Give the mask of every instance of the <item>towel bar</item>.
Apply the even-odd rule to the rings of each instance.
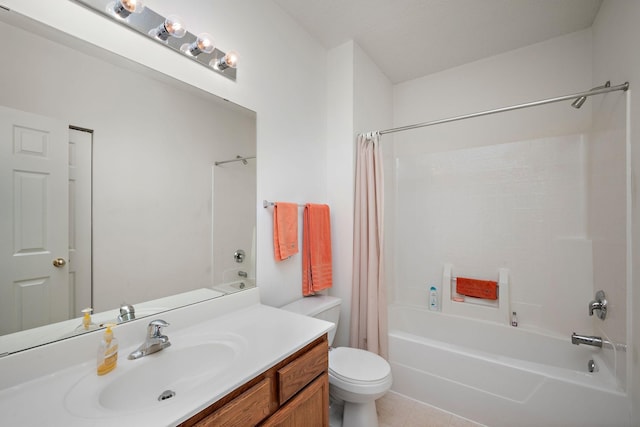
[[[266,200],[263,200],[263,208],[272,207],[276,205],[276,202],[270,202]],[[297,204],[298,207],[305,207],[305,204]]]

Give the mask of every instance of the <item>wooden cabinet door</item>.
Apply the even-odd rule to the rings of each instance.
[[[261,425],[264,427],[329,427],[329,388],[328,375],[326,374],[321,376],[294,397],[278,411]]]
[[[255,426],[270,414],[271,395],[271,379],[266,378],[239,396],[219,410],[203,419],[196,424],[197,427],[240,427]]]

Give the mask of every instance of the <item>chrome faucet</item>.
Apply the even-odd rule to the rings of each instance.
[[[589,336],[577,335],[574,331],[571,336],[571,342],[576,345],[583,344],[598,347],[602,347],[603,341],[601,337],[593,336]]]
[[[123,303],[120,308],[120,313],[117,318],[118,323],[121,323],[127,321],[134,320],[135,318],[135,310],[133,306],[128,304]]]
[[[136,350],[130,354],[129,353],[128,359],[132,360],[137,359],[162,350],[171,345],[167,336],[162,334],[162,328],[169,326],[169,323],[160,319],[150,321],[147,331],[147,336],[143,344]]]
[[[597,315],[601,320],[605,320],[607,312],[607,302],[605,294],[601,289],[595,294],[595,300],[591,301],[588,307],[590,317],[594,314],[594,311],[597,311]]]
[[[238,271],[238,276],[245,278],[249,277],[248,276],[247,272],[243,271]]]

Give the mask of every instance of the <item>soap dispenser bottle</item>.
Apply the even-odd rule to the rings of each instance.
[[[439,311],[440,307],[438,293],[437,287],[434,285],[432,285],[429,290],[429,309],[433,311]]]
[[[81,311],[83,313],[82,324],[80,325],[76,328],[76,332],[88,331],[93,330],[98,328],[98,326],[92,322],[91,316],[93,309],[89,307],[90,308],[86,308]]]
[[[118,351],[118,343],[116,338],[114,337],[112,329],[113,324],[107,324],[102,340],[98,349],[97,360],[97,375],[104,375],[115,369],[117,365]]]

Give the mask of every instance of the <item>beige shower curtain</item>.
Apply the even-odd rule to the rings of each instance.
[[[383,178],[382,157],[380,145],[380,135],[376,132],[358,136],[357,141],[355,191],[354,242],[354,251],[351,314],[350,346],[368,350],[388,359],[387,308],[386,287],[384,283],[383,254]]]

